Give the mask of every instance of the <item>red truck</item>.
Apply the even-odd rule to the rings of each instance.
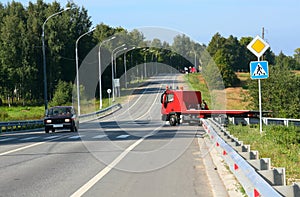
[[[200,118],[206,118],[214,116],[223,117],[225,118],[224,122],[228,121],[227,117],[240,117],[244,118],[251,117],[258,117],[259,113],[258,111],[244,110],[209,110],[207,104],[202,99],[200,91],[194,91],[174,90],[167,88],[161,96],[161,112],[163,121],[169,121],[171,126],[175,126],[178,124],[186,122],[190,124],[196,124],[194,123],[200,124]]]

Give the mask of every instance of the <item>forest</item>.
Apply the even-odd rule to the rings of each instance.
[[[57,87],[67,84],[73,84],[76,76],[76,59],[75,48],[78,43],[79,66],[87,54],[95,47],[112,36],[117,37],[114,42],[108,43],[103,48],[103,54],[109,54],[118,46],[126,41],[127,48],[132,51],[115,59],[122,65],[125,57],[128,69],[144,62],[157,62],[169,65],[181,72],[187,67],[194,66],[205,75],[214,76],[214,70],[210,68],[211,58],[221,74],[224,87],[234,87],[240,84],[235,72],[249,72],[249,62],[258,59],[246,48],[253,38],[249,37],[238,38],[232,35],[227,38],[216,32],[207,45],[195,42],[185,35],[176,35],[171,43],[155,38],[151,40],[147,40],[141,31],[135,30],[129,31],[121,27],[112,27],[103,23],[95,25],[95,29],[89,35],[85,36],[77,43],[79,37],[92,29],[93,25],[87,10],[71,2],[66,5],[70,9],[61,13],[58,17],[53,17],[45,23],[49,16],[65,9],[59,2],[46,3],[42,0],[38,0],[34,2],[29,2],[27,6],[15,1],[5,4],[0,4],[0,105],[42,105],[44,101],[44,91],[42,39],[43,23],[45,27],[45,49],[47,69],[47,86],[48,100],[52,101]],[[263,81],[262,85],[265,90],[262,95],[266,110],[272,110],[282,117],[290,117],[299,118],[300,102],[300,77],[294,72],[300,69],[300,48],[295,49],[294,56],[288,56],[282,53],[275,55],[270,47],[262,58],[268,61],[270,66],[270,78]],[[257,92],[256,81],[251,81],[248,86],[251,91],[253,108],[257,108]],[[103,87],[111,87],[111,71],[109,67],[103,74]],[[121,65],[115,72],[119,77],[125,71]],[[214,77],[207,78],[213,84]],[[104,97],[107,91],[103,91]],[[94,93],[96,98],[98,93]]]

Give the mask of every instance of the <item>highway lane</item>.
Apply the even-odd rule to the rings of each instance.
[[[164,88],[171,82],[176,83],[175,78],[158,76],[152,79],[150,83],[133,92],[129,100],[118,112],[103,119],[81,124],[79,133],[63,132],[45,134],[41,131],[28,134],[24,133],[6,134],[0,136],[0,172],[1,176],[0,183],[0,196],[68,196],[72,195],[77,196],[83,195],[88,196],[212,196],[212,189],[208,181],[202,159],[199,155],[199,147],[196,136],[197,132],[203,128],[184,125],[177,127],[171,127],[160,120],[160,95]]]

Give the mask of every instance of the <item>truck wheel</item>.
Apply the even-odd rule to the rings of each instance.
[[[171,126],[176,126],[177,122],[177,118],[176,115],[171,115],[169,122]]]

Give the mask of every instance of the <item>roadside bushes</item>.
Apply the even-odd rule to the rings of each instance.
[[[4,111],[0,111],[0,120],[5,120],[9,117],[8,113]]]

